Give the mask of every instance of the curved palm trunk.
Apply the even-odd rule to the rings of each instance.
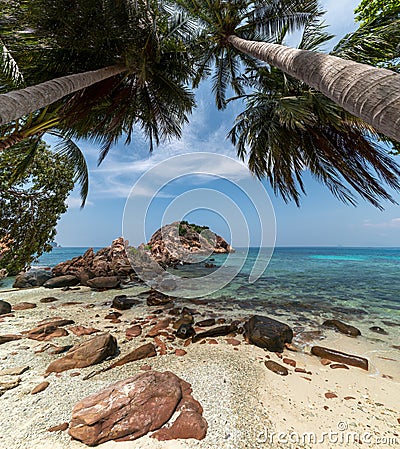
[[[291,48],[281,45],[262,42],[248,41],[233,35],[226,38],[236,49],[253,57],[264,61],[314,88],[322,93],[349,112],[361,118],[382,133],[391,138],[400,141],[400,74],[385,69],[377,68],[367,65],[321,53]]]
[[[115,65],[100,69],[66,76],[58,78],[33,86],[0,95],[0,124],[4,124],[10,122],[41,108],[53,103],[67,95],[80,90],[108,78],[124,72],[128,69],[123,65]]]

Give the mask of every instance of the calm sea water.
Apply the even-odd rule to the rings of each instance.
[[[250,249],[241,271],[230,284],[212,295],[214,299],[233,301],[241,307],[263,309],[267,312],[273,307],[274,313],[290,314],[295,312],[300,319],[302,312],[316,316],[361,319],[365,317],[387,319],[400,323],[400,248],[313,248],[276,248],[268,267],[258,281],[252,284],[248,282],[250,272],[258,254],[258,249]],[[44,254],[35,265],[53,266],[60,262],[83,254],[87,248],[56,248],[50,253]],[[201,268],[188,266],[183,269],[194,276],[201,275]],[[218,266],[224,262],[226,255],[214,255],[214,263]],[[238,249],[232,260],[243,261],[244,250]],[[265,256],[261,250],[261,258]]]

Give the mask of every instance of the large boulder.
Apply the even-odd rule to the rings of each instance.
[[[264,316],[255,315],[248,320],[244,325],[246,338],[252,343],[258,346],[274,352],[283,352],[285,343],[290,343],[293,338],[293,331],[288,325]]]
[[[88,286],[94,289],[110,289],[114,288],[119,287],[119,286],[121,282],[120,278],[117,276],[99,276],[101,277],[96,277],[92,279],[90,279],[86,282],[87,286]]]
[[[13,285],[14,288],[28,288],[37,287],[41,286],[53,276],[50,270],[40,269],[31,269],[30,271],[24,272],[19,273],[16,278]]]
[[[68,432],[73,438],[91,446],[113,440],[134,440],[152,431],[159,429],[170,420],[175,411],[191,413],[196,412],[201,418],[202,408],[190,395],[190,385],[183,381],[171,372],[163,372],[149,371],[115,383],[100,392],[85,398],[76,404],[72,412],[72,418]],[[183,438],[191,438],[204,437],[207,426],[207,423],[182,418],[177,427]],[[194,423],[194,431],[190,433],[190,427],[184,423]],[[203,432],[199,431],[199,427],[203,427]],[[182,399],[187,401],[182,405]]]
[[[71,369],[88,367],[89,366],[100,363],[108,357],[116,355],[118,350],[117,340],[110,333],[106,333],[95,337],[75,346],[68,351],[65,356],[52,362],[48,367],[46,371],[47,373],[54,372],[60,372]]]
[[[72,275],[66,275],[62,276],[54,277],[46,281],[43,285],[46,288],[56,288],[71,287],[77,285],[80,281],[76,276]]]

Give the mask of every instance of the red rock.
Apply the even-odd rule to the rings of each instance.
[[[343,398],[346,400],[353,400],[351,399],[355,400],[356,398],[351,396],[347,396]]]
[[[206,343],[211,344],[218,344],[218,341],[214,339],[210,339],[206,341],[208,342]]]
[[[191,343],[191,339],[187,339],[184,343],[184,347],[186,347],[190,345]]]
[[[66,421],[65,423],[51,427],[48,429],[46,429],[50,432],[60,431],[64,431],[68,429],[69,425]]]
[[[314,346],[310,349],[312,354],[322,358],[325,358],[332,361],[349,365],[358,367],[368,371],[368,360],[362,357],[341,352],[334,349],[318,346]]]
[[[26,302],[23,302],[16,304],[13,306],[13,310],[23,310],[35,308],[37,307],[37,305],[33,303]]]
[[[81,375],[81,373],[79,372],[72,372],[71,374],[70,372],[70,377],[76,377]]]
[[[140,368],[140,370],[145,371],[149,371],[153,368],[149,365],[142,365]]]
[[[148,343],[137,348],[115,362],[108,367],[107,370],[115,367],[124,365],[124,364],[139,360],[146,358],[153,357],[157,355],[155,347],[152,343]]]
[[[341,364],[337,364],[333,363],[329,365],[331,367],[329,368],[336,369],[347,369],[348,371],[349,367],[347,365]]]
[[[142,332],[142,327],[139,325],[135,325],[131,327],[126,329],[126,337],[129,341],[130,340],[135,337],[140,336]]]
[[[329,408],[329,407],[325,405],[323,408],[325,409],[323,410],[328,410]]]
[[[169,325],[171,321],[171,318],[167,318],[158,322],[147,334],[148,337],[154,337],[160,334],[160,330],[161,331],[164,329],[168,328]]]
[[[47,373],[54,372],[58,373],[67,370],[75,368],[82,368],[96,364],[101,362],[108,357],[116,355],[118,348],[116,339],[111,335],[107,333],[95,337],[75,346],[69,350],[65,356],[52,362],[48,367],[46,371]]]
[[[338,396],[334,393],[330,392],[326,392],[328,393],[325,393],[325,397],[329,399],[333,398],[337,398]]]
[[[27,338],[32,339],[39,341],[47,341],[53,338],[69,335],[65,329],[61,329],[61,327],[70,324],[74,324],[74,320],[65,320],[57,317],[44,320],[38,323],[37,327],[27,331],[22,332]]]
[[[187,352],[185,350],[181,349],[176,349],[175,351],[175,355],[179,356],[183,356],[187,354]]]
[[[289,365],[293,367],[296,367],[296,361],[292,359],[287,358],[283,358],[282,361],[284,363]]]
[[[229,345],[230,344],[234,346],[237,346],[241,344],[242,343],[238,340],[233,338],[227,338],[226,341]]]
[[[157,430],[170,419],[182,397],[181,380],[171,372],[163,372],[149,371],[115,383],[100,392],[85,398],[76,404],[72,412],[72,419],[68,433],[72,437],[88,445],[96,445],[111,440],[123,439],[134,440],[151,431]]]
[[[327,359],[323,358],[320,360],[320,363],[325,366],[331,364],[331,361]]]
[[[159,347],[160,351],[161,352],[159,352],[161,356],[166,355],[167,351],[166,345],[165,344],[159,337],[155,337],[154,340],[155,344]]]
[[[67,329],[77,336],[88,335],[90,335],[94,333],[101,332],[99,331],[101,330],[90,327],[78,326],[74,326]]]
[[[208,425],[204,418],[202,417],[203,409],[199,402],[194,399],[191,394],[192,390],[190,384],[182,380],[181,379],[182,398],[175,412],[181,412],[172,424],[169,423],[165,426],[151,435],[151,436],[161,441],[176,439],[183,439],[194,438],[200,440],[206,436]]]
[[[42,382],[32,389],[31,394],[33,395],[43,391],[48,387],[50,383],[46,381],[45,381],[43,382]]]
[[[121,316],[123,315],[119,312],[113,311],[115,312],[112,312],[105,316],[104,319],[111,320],[117,319]]]
[[[304,376],[301,376],[302,378],[308,381],[312,381],[312,379]]]
[[[266,361],[264,363],[267,368],[275,373],[283,376],[287,376],[288,375],[288,371],[287,368],[274,361],[270,360]]]
[[[21,335],[11,334],[7,334],[5,335],[0,335],[0,345],[8,342],[18,340],[24,337]]]

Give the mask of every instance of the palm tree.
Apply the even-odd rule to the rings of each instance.
[[[378,208],[382,208],[378,202],[382,199],[396,203],[391,196],[381,185],[383,181],[396,190],[400,190],[400,168],[387,153],[387,151],[376,144],[377,136],[373,128],[353,116],[320,93],[276,68],[263,66],[249,71],[242,81],[251,88],[253,92],[240,97],[246,101],[246,109],[237,117],[236,122],[229,135],[238,152],[238,156],[247,161],[250,169],[260,179],[266,178],[273,188],[275,193],[279,193],[285,201],[294,200],[299,206],[301,194],[306,192],[302,178],[306,170],[320,182],[326,185],[340,200],[353,204],[357,202],[355,197],[348,187],[352,187],[360,196]],[[317,16],[306,25],[300,47],[309,51],[315,51],[332,36],[327,35],[320,24]]]
[[[180,14],[169,14],[154,2],[137,2],[113,0],[102,2],[95,0],[78,0],[72,5],[69,1],[55,3],[49,0],[33,0],[29,7],[34,18],[35,31],[42,44],[22,53],[21,59],[28,83],[32,84],[43,81],[28,88],[0,95],[1,121],[5,123],[18,117],[59,100],[63,103],[60,113],[62,120],[62,129],[70,136],[91,138],[103,146],[100,160],[106,155],[110,147],[124,132],[129,143],[134,127],[142,128],[150,142],[150,149],[163,140],[180,135],[182,126],[194,106],[194,97],[186,85],[192,74],[192,64],[184,38],[188,24]],[[80,72],[61,76],[67,72]]]
[[[179,6],[196,18],[203,29],[203,36],[215,54],[208,53],[208,58],[205,62],[207,69],[213,61],[227,68],[224,70],[218,69],[217,73],[225,73],[225,77],[221,76],[219,82],[226,84],[229,79],[228,70],[232,72],[237,64],[237,54],[244,54],[278,68],[287,74],[303,82],[322,93],[349,112],[361,118],[382,133],[391,138],[400,141],[400,75],[388,70],[367,65],[318,52],[292,48],[279,44],[252,39],[252,35],[259,33],[258,39],[276,35],[287,25],[296,26],[310,13],[317,8],[317,2],[313,0],[277,0],[252,2],[240,0],[233,1],[217,0],[177,0]]]

